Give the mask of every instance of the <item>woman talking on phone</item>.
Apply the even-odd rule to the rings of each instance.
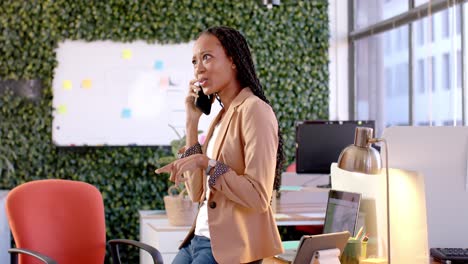
[[[185,102],[186,110],[186,146],[179,151],[181,158],[161,168],[157,169],[156,173],[170,173],[170,180],[176,182],[185,182],[188,193],[192,200],[201,204],[196,220],[172,263],[261,263],[264,258],[282,253],[283,249],[271,206],[271,202],[273,190],[279,188],[283,160],[282,141],[276,117],[267,99],[257,76],[249,48],[245,38],[237,30],[226,27],[213,27],[202,32],[194,44],[192,61],[195,77],[191,82]],[[196,105],[196,101],[201,98],[200,90],[211,98],[209,102],[213,103],[215,97],[223,107],[212,122],[203,147],[198,143],[198,125],[202,112]]]

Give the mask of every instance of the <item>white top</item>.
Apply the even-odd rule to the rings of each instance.
[[[208,221],[208,214],[207,203],[210,193],[210,189],[208,186],[209,176],[208,174],[206,185],[205,184],[206,194],[205,199],[202,204],[199,210],[197,217],[195,229],[195,235],[204,236],[210,239],[210,235]],[[211,138],[208,143],[207,150],[207,156],[211,159],[213,159],[214,145],[216,139],[219,132],[219,124],[217,124],[214,130]]]

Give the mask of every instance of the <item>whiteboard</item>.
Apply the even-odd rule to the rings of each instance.
[[[184,102],[190,80],[194,78],[193,67],[191,63],[193,42],[180,44],[149,44],[142,41],[123,43],[108,41],[85,42],[81,41],[60,42],[56,51],[58,63],[54,73],[53,84],[53,117],[52,138],[55,145],[62,146],[96,146],[105,145],[116,146],[139,145],[143,146],[162,145],[169,145],[171,141],[178,138],[171,126],[175,128],[181,136],[185,133],[185,109]],[[210,122],[221,108],[215,102],[210,116],[203,115],[198,128],[206,134]]]

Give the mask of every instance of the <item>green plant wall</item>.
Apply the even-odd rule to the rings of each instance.
[[[156,176],[153,172],[158,165],[158,158],[169,153],[160,147],[138,147],[56,148],[51,141],[53,71],[57,64],[55,49],[59,42],[67,39],[92,41],[99,40],[110,40],[124,42],[144,40],[150,43],[181,43],[195,39],[199,32],[210,26],[225,25],[237,28],[246,36],[251,47],[260,79],[277,115],[285,142],[285,148],[289,164],[294,158],[294,125],[297,120],[328,119],[328,3],[324,0],[281,0],[281,6],[267,9],[256,0],[227,1],[201,0],[108,0],[104,1],[76,0],[2,0],[0,6],[0,80],[41,79],[43,86],[41,100],[32,100],[16,95],[12,92],[3,92],[0,101],[0,145],[14,150],[3,154],[14,164],[14,172],[0,170],[0,189],[10,189],[26,181],[47,178],[59,178],[86,181],[98,187],[104,196],[108,238],[122,238],[139,239],[138,209],[163,209],[162,199],[167,189],[167,176]]]

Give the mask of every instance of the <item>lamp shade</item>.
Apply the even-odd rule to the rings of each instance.
[[[381,158],[379,152],[371,146],[370,140],[372,139],[373,129],[365,127],[357,127],[355,131],[355,135],[354,144],[350,145],[343,150],[340,155],[338,159],[338,167],[341,169],[352,172],[356,172],[368,174],[379,174],[381,170]]]

